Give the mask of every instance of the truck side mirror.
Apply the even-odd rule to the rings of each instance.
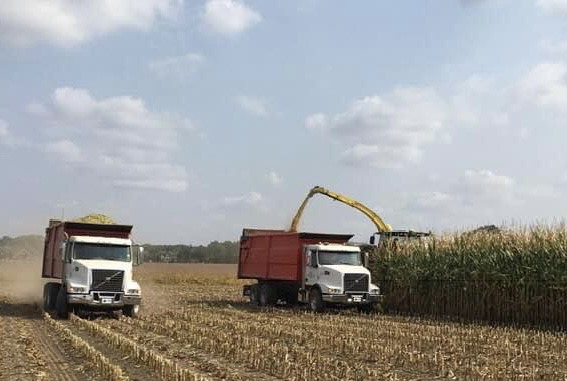
[[[376,236],[372,235],[369,240],[370,244],[374,245],[375,243],[375,237]]]
[[[318,268],[317,260],[317,256],[316,253],[312,252],[311,255],[311,263],[310,263],[312,268]]]
[[[133,248],[133,265],[136,266],[141,265],[143,262],[143,257],[144,247],[143,247],[139,245],[134,245]]]
[[[59,254],[62,262],[65,262],[66,260],[66,244],[64,243],[62,243],[60,248],[59,249]]]
[[[363,255],[363,266],[366,268],[368,268],[369,264],[369,256],[368,252],[364,252]]]

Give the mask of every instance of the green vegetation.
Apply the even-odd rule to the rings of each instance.
[[[378,252],[373,262],[373,276],[380,284],[386,297],[386,308],[403,313],[450,316],[467,319],[528,324],[560,325],[566,321],[567,299],[567,228],[563,225],[553,227],[536,227],[516,231],[476,232],[433,239],[427,244],[410,244],[397,251],[385,250]]]
[[[152,262],[172,262],[195,263],[237,263],[239,246],[238,242],[233,242],[229,241],[221,242],[214,241],[205,246],[201,245],[197,246],[179,245],[144,245],[144,253],[145,261]]]

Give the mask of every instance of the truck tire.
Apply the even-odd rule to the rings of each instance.
[[[126,305],[124,306],[122,311],[125,316],[132,318],[136,318],[140,315],[139,314],[140,305],[136,304],[138,305]]]
[[[298,304],[298,291],[294,290],[291,290],[286,293],[285,298],[286,303],[290,306],[294,306]]]
[[[276,300],[275,301],[274,291],[271,285],[265,283],[260,285],[259,290],[259,296],[258,300],[260,306],[271,306],[275,304]]]
[[[323,300],[322,297],[321,291],[317,288],[312,288],[309,293],[309,305],[312,312],[317,312],[315,313],[323,312],[325,309],[325,305]]]
[[[258,306],[259,304],[258,285],[255,284],[250,287],[250,296],[249,294],[250,299],[250,303],[255,306]]]
[[[357,306],[357,309],[359,313],[369,314],[375,311],[374,310],[375,305],[373,304],[362,304]]]
[[[57,297],[58,295],[60,284],[52,282],[49,282],[44,285],[43,296],[43,309],[46,311],[52,311],[55,309]]]
[[[69,311],[68,307],[67,296],[66,288],[63,286],[61,286],[58,293],[55,308],[57,317],[61,319],[68,319],[69,315]]]

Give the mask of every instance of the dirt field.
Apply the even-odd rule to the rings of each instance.
[[[243,282],[234,279],[235,265],[202,265],[146,264],[135,271],[142,285],[144,298],[143,313],[139,319],[100,316],[90,321],[73,317],[68,321],[53,320],[34,305],[42,295],[39,265],[0,262],[0,333],[4,350],[0,360],[0,380],[104,380],[108,379],[155,380],[450,380],[565,380],[567,373],[567,339],[566,334],[473,325],[462,325],[379,315],[361,315],[352,311],[332,311],[321,315],[309,313],[304,308],[279,308],[265,309],[250,307],[240,295]]]

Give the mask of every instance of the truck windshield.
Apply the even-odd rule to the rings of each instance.
[[[89,259],[122,261],[129,262],[131,257],[129,246],[124,246],[104,244],[82,243],[75,242],[74,247],[74,259]]]
[[[319,251],[318,254],[319,265],[336,265],[340,264],[347,265],[361,266],[362,265],[360,256],[360,252],[331,251]]]

